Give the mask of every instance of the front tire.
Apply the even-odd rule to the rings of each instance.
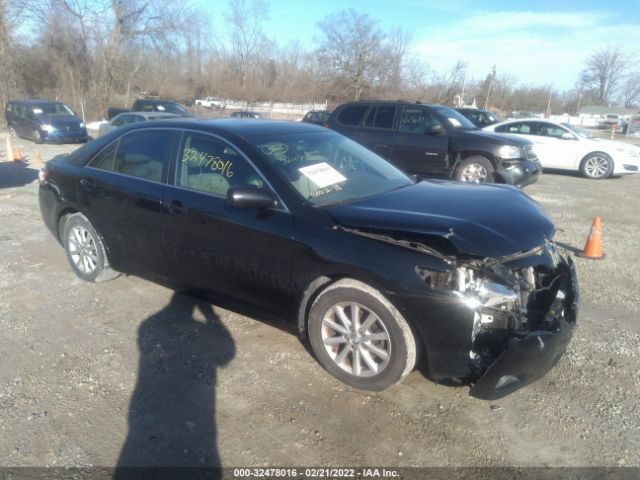
[[[463,160],[457,167],[455,171],[454,178],[459,181],[470,183],[493,183],[495,179],[494,175],[495,169],[489,160],[479,155],[474,155]]]
[[[308,327],[311,346],[320,364],[330,373],[343,382],[360,389],[375,391],[383,390],[401,381],[409,374],[416,364],[417,350],[416,339],[409,325],[397,309],[379,292],[366,284],[350,279],[345,279],[332,284],[319,294],[309,310]]]
[[[64,223],[62,240],[67,254],[67,258],[75,274],[82,280],[96,283],[117,277],[119,275],[110,268],[102,240],[87,218],[82,213],[77,213],[68,217]]]
[[[614,168],[614,163],[610,156],[604,153],[595,152],[597,153],[592,153],[586,156],[581,163],[580,167],[580,171],[583,176],[590,179],[598,180],[610,177]]]

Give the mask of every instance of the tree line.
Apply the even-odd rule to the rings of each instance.
[[[449,71],[437,72],[429,68],[428,59],[411,54],[411,36],[399,27],[386,32],[368,15],[349,9],[331,14],[315,24],[315,45],[306,48],[296,41],[283,44],[265,35],[263,27],[269,20],[269,6],[266,0],[229,0],[227,13],[204,12],[184,2],[155,0],[0,0],[0,107],[13,98],[37,97],[62,100],[91,119],[102,117],[109,106],[129,107],[134,97],[157,96],[186,102],[207,95],[243,101],[328,102],[331,106],[355,98],[400,99],[454,105],[464,99],[475,98],[477,106],[508,112],[516,110],[575,114],[581,104],[606,104],[617,101],[630,107],[640,103],[640,71],[633,59],[614,47],[606,47],[585,59],[584,68],[573,89],[561,92],[551,85],[529,85],[518,83],[515,77],[494,67],[484,79],[472,80],[467,76],[468,64],[453,59]],[[225,26],[219,30],[212,28],[211,15],[219,15]]]

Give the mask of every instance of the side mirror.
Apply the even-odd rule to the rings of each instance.
[[[262,209],[277,206],[277,201],[273,194],[269,191],[255,186],[247,185],[248,186],[234,187],[229,189],[226,198],[226,202],[230,207],[243,208],[251,208]]]
[[[439,135],[444,133],[444,129],[442,125],[440,124],[434,124],[436,125],[432,125],[426,129],[426,133],[432,135]]]
[[[572,133],[568,132],[566,132],[562,134],[561,138],[565,140],[574,140],[575,138],[575,137]]]

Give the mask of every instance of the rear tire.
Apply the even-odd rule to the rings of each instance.
[[[350,279],[344,279],[330,285],[318,296],[311,306],[308,318],[308,329],[311,346],[320,364],[330,373],[343,382],[363,390],[380,391],[400,382],[412,371],[416,364],[417,350],[416,339],[409,325],[398,310],[379,292],[366,284]]]
[[[495,169],[489,160],[479,155],[474,155],[463,160],[456,168],[454,176],[455,180],[471,183],[493,183],[495,180]]]
[[[117,277],[119,274],[110,268],[102,240],[87,218],[82,213],[76,213],[69,216],[64,223],[62,239],[69,262],[75,274],[82,280],[97,283]]]

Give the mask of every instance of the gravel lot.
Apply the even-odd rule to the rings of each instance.
[[[637,247],[640,230],[639,204],[640,176],[589,182],[572,174],[546,174],[525,191],[545,206],[558,228],[557,240],[582,248],[594,215],[602,215],[605,261],[576,260],[582,293],[579,326],[566,356],[544,379],[494,403],[469,397],[468,388],[434,384],[416,370],[400,385],[376,395],[348,388],[324,372],[289,328],[262,322],[198,301],[136,277],[123,277],[95,286],[75,278],[62,250],[42,224],[38,208],[34,145],[25,139],[17,142],[30,157],[27,165],[0,162],[0,466],[112,466],[119,464],[259,466],[530,466],[640,466],[640,323],[640,251]],[[38,147],[45,161],[75,145]],[[0,132],[0,150],[4,150],[4,132]]]

